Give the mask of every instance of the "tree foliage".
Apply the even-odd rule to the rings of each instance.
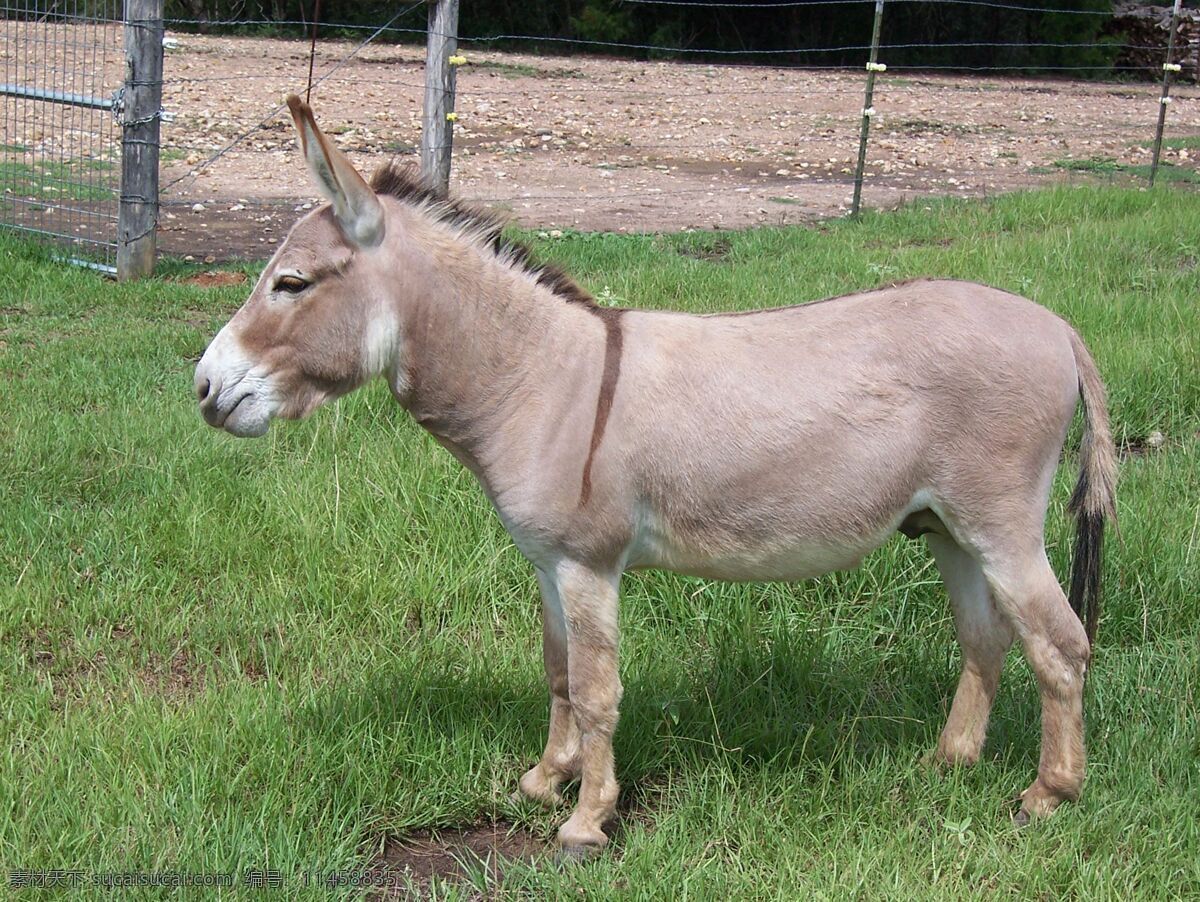
[[[747,62],[762,55],[728,56],[729,51],[779,51],[771,60],[778,65],[862,65],[872,28],[872,2],[805,2],[771,9],[731,0],[723,6],[667,5],[606,0],[568,0],[558,3],[513,4],[507,0],[463,0],[459,33],[465,46],[488,46],[556,53],[593,52],[632,56],[706,58],[699,50],[721,51],[710,56]],[[892,0],[885,8],[880,59],[892,65],[968,67],[1093,67],[1100,72],[1110,66],[1116,49],[1100,34],[1109,17],[1077,14],[1082,11],[1111,12],[1112,0],[1000,0],[1004,7],[943,0]],[[167,0],[167,16],[178,20],[171,27],[290,33],[303,32],[313,13],[312,0]],[[322,34],[336,33],[336,26],[379,26],[404,7],[394,2],[326,0],[321,5]],[[412,31],[390,31],[380,38],[395,41],[423,41],[425,10],[419,6],[395,24]],[[604,46],[592,43],[639,45],[634,47]],[[1028,12],[1013,10],[1012,6],[1034,7]]]

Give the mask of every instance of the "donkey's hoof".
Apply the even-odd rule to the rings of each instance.
[[[582,864],[595,859],[600,855],[603,847],[594,845],[565,845],[560,848],[556,858],[558,864],[568,866]]]
[[[1048,817],[1065,801],[1073,801],[1079,798],[1079,789],[1065,788],[1053,788],[1039,777],[1022,793],[1020,810],[1014,815],[1013,820],[1018,827],[1023,827],[1036,820]]]
[[[556,784],[545,777],[540,766],[537,765],[524,774],[519,781],[519,790],[512,795],[513,801],[518,802],[526,799],[535,801],[547,807],[554,807],[562,803],[562,795],[558,792]]]
[[[593,826],[587,821],[581,821],[577,813],[558,830],[558,839],[563,855],[574,861],[582,861],[596,857],[607,844],[609,840],[607,835],[599,827]]]
[[[969,767],[975,765],[979,759],[979,754],[978,750],[956,747],[940,741],[939,745],[925,753],[920,760],[922,765],[938,770],[944,770],[959,767]]]

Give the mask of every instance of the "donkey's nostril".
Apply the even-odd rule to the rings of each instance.
[[[203,402],[208,397],[211,387],[211,381],[207,379],[203,383],[197,387],[198,401]]]

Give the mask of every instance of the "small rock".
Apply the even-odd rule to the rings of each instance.
[[[200,203],[195,203],[192,207],[192,212],[196,213],[200,213],[205,212],[205,206]]]

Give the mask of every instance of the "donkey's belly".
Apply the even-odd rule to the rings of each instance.
[[[631,569],[657,568],[708,578],[737,581],[793,581],[811,578],[831,571],[854,569],[866,555],[879,546],[895,531],[895,524],[882,524],[868,535],[851,538],[826,536],[779,536],[769,540],[737,541],[728,536],[694,537],[686,540],[654,525],[646,525],[639,531],[627,555],[627,567]]]

